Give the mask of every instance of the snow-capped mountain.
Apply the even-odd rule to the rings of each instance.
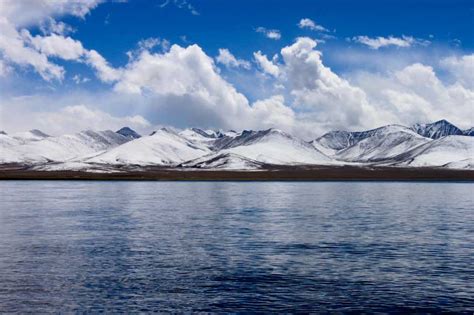
[[[395,164],[402,165],[420,167],[445,166],[453,168],[472,168],[474,157],[474,137],[464,136],[447,136],[426,143],[394,157],[392,161],[399,161]]]
[[[27,143],[33,141],[37,141],[45,139],[49,137],[51,137],[50,136],[37,129],[34,129],[29,131],[16,133],[11,135],[12,137],[16,139],[22,143]]]
[[[147,136],[142,136],[126,126],[116,132],[87,130],[74,134],[58,136],[50,136],[38,130],[9,134],[5,132],[0,133],[0,164],[11,163],[18,163],[31,166],[39,170],[64,170],[113,171],[119,166],[157,166],[186,168],[235,170],[242,169],[252,170],[279,167],[286,165],[342,165],[346,164],[415,167],[437,167],[467,169],[474,169],[474,155],[472,129],[461,131],[461,135],[442,136],[451,133],[459,134],[460,129],[443,120],[432,124],[419,125],[411,128],[399,125],[390,125],[366,131],[353,132],[345,131],[331,131],[309,143],[278,129],[256,130],[245,130],[241,132],[192,128],[181,130],[167,127],[156,131]]]
[[[205,131],[201,129],[197,128],[188,128],[177,133],[181,136],[192,143],[200,145],[204,145],[210,149],[213,145],[213,144],[221,135],[216,132],[210,131]]]
[[[433,140],[421,136],[410,129],[406,127],[398,125],[389,125],[371,131],[369,136],[349,147],[339,151],[334,156],[335,158],[346,161],[361,162],[378,161],[391,158],[418,146]]]
[[[311,142],[313,146],[317,148],[330,154],[334,154],[338,151],[348,148],[369,137],[378,132],[379,128],[370,130],[357,132],[341,131],[332,131],[327,133]]]
[[[9,160],[10,163],[44,163],[53,161],[57,162],[61,162],[82,157],[100,152],[122,144],[130,140],[125,137],[110,130],[104,131],[97,131],[87,130],[75,134],[58,136],[58,137],[47,136],[42,139],[26,141],[25,139],[31,139],[28,135],[19,137],[15,134],[11,139],[18,141],[16,145],[11,146],[6,153],[2,151],[2,157],[0,160]],[[3,158],[8,153],[8,159]],[[4,140],[3,143],[12,140]]]
[[[433,123],[425,124],[415,124],[412,128],[414,131],[423,136],[428,138],[437,139],[447,136],[452,135],[464,135],[463,131],[457,127],[446,120],[441,120]]]
[[[210,149],[203,145],[193,143],[180,135],[174,130],[170,128],[163,128],[154,132],[150,135],[133,140],[113,149],[86,160],[86,162],[93,163],[122,165],[126,164],[139,165],[175,165],[211,153]]]
[[[124,127],[115,132],[125,137],[131,139],[129,140],[137,139],[141,137],[141,135],[137,133],[137,132],[132,129],[128,127]]]
[[[220,152],[237,154],[246,158],[260,162],[270,164],[282,165],[289,164],[331,164],[333,160],[315,148],[309,143],[303,141],[277,129],[269,129],[261,131],[245,131],[220,147]]]

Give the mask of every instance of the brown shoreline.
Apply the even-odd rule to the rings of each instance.
[[[144,180],[167,181],[474,181],[474,170],[456,170],[437,168],[405,168],[383,167],[363,167],[345,166],[337,167],[309,166],[270,168],[258,171],[221,171],[181,169],[169,169],[157,167],[149,167],[140,169],[126,168],[116,168],[121,172],[109,173],[96,173],[80,171],[37,171],[18,165],[2,165],[0,169],[0,180]]]

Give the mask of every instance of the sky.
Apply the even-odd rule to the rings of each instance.
[[[36,128],[51,134],[71,133],[86,129],[105,130],[129,126],[144,134],[166,125],[178,128],[193,127],[236,130],[278,128],[309,140],[330,130],[363,130],[389,124],[409,125],[446,119],[462,128],[474,126],[474,1],[391,1],[305,1],[139,0],[120,1],[80,0],[1,0],[0,5],[0,129],[10,133]]]

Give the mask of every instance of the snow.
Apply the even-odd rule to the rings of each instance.
[[[272,129],[256,131],[246,130],[240,132],[191,128],[182,130],[171,128],[163,128],[146,137],[134,138],[129,136],[130,130],[123,128],[125,135],[108,130],[104,131],[87,130],[74,134],[53,137],[36,130],[12,134],[0,133],[0,163],[21,163],[45,170],[60,170],[111,171],[118,165],[140,166],[153,165],[187,168],[239,170],[258,170],[270,165],[377,165],[419,167],[439,167],[459,169],[474,169],[474,136],[449,135],[434,140],[420,135],[411,128],[398,125],[389,125],[380,128],[358,132],[336,131],[330,132],[311,142],[304,141],[278,129]],[[444,121],[425,125],[427,131],[428,125],[445,126],[437,131],[450,132],[450,124]]]
[[[109,168],[102,165],[97,165],[81,162],[75,162],[71,161],[69,162],[56,163],[52,163],[41,165],[36,166],[32,169],[40,171],[82,171],[96,173],[116,173],[120,171],[111,167]]]
[[[452,162],[446,164],[442,167],[453,169],[474,169],[474,158],[469,158],[463,160]]]
[[[206,146],[193,143],[179,135],[175,131],[168,128],[163,128],[153,133],[149,136],[145,136],[131,141],[87,160],[86,162],[106,164],[122,164],[145,165],[174,165],[182,162],[200,157],[211,152]]]
[[[18,162],[21,156],[15,149],[16,146],[20,145],[20,141],[6,134],[0,134],[0,163],[13,163]]]
[[[179,166],[191,168],[212,169],[240,170],[256,170],[261,169],[264,165],[263,163],[253,160],[247,158],[236,154],[230,153],[218,153],[204,156],[200,158],[186,162]]]
[[[337,152],[335,156],[338,159],[346,161],[364,162],[385,160],[396,156],[413,148],[431,141],[430,139],[423,137],[406,127],[398,125],[389,125],[377,129],[368,137],[358,142],[350,147]]]
[[[326,146],[316,140],[313,141],[309,143],[312,145],[312,146],[326,155],[331,157],[337,153],[339,151],[334,149],[333,150],[330,146]]]
[[[208,147],[211,147],[214,142],[216,141],[217,137],[214,132],[210,131],[205,131],[195,128],[190,128],[177,133],[181,136],[186,139],[190,142],[197,144],[204,145]]]
[[[317,165],[331,164],[332,160],[310,144],[294,137],[279,130],[275,129],[264,130],[266,131],[242,133],[240,137],[236,137],[234,142],[229,144],[219,152],[226,153],[231,153],[239,155],[249,159],[269,164],[285,165],[306,164],[319,164]]]
[[[12,134],[11,137],[12,137],[22,143],[27,143],[29,142],[42,140],[47,138],[50,136],[37,129],[34,129],[29,131],[24,132],[20,132]]]
[[[401,155],[401,157],[405,160],[399,164],[415,167],[440,166],[445,166],[452,168],[459,166],[464,166],[460,168],[468,168],[472,167],[472,160],[474,157],[474,138],[467,136],[448,136],[429,142],[422,146],[413,149]]]
[[[19,145],[13,146],[6,152],[2,151],[0,160],[4,160],[4,156],[11,158],[9,162],[36,164],[54,161],[60,162],[82,157],[100,152],[127,142],[128,139],[110,130],[97,132],[88,130],[76,134],[59,136],[60,137],[47,137],[41,140],[26,142],[22,139]]]

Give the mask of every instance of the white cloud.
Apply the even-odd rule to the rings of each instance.
[[[256,32],[264,34],[267,38],[275,40],[279,40],[281,37],[281,33],[279,30],[275,29],[268,29],[264,27],[258,27],[256,30]]]
[[[307,28],[314,31],[324,32],[328,32],[329,30],[322,26],[317,24],[312,20],[308,18],[302,18],[298,24],[298,27],[302,29],[305,28]]]
[[[174,44],[168,52],[162,54],[145,51],[124,69],[121,77],[115,85],[114,89],[119,92],[137,94],[150,94],[159,100],[155,106],[161,107],[170,112],[176,110],[183,118],[191,115],[202,116],[207,114],[210,119],[214,119],[216,124],[235,127],[237,121],[241,121],[249,109],[248,101],[245,96],[237,92],[235,88],[227,82],[219,75],[212,59],[204,53],[199,46],[194,45],[184,48]]]
[[[49,61],[46,55],[39,52],[33,48],[27,46],[22,35],[4,18],[0,17],[0,29],[2,30],[0,33],[0,51],[3,55],[5,61],[23,66],[32,66],[39,75],[45,80],[62,79],[64,72],[63,68]]]
[[[323,64],[320,51],[315,50],[317,43],[308,37],[297,38],[295,43],[282,49],[281,53],[284,63],[283,69],[287,86],[294,97],[294,107],[300,108],[305,114],[305,119],[309,119],[320,126],[341,128],[349,126],[354,127],[365,127],[373,125],[377,115],[376,111],[368,102],[363,90],[352,85],[340,77]]]
[[[0,77],[5,77],[11,70],[11,69],[4,61],[0,60]]]
[[[85,57],[86,61],[85,62],[94,68],[99,79],[104,82],[112,82],[116,81],[120,78],[121,74],[121,69],[116,69],[110,66],[106,59],[99,54],[96,50],[91,50],[87,52]]]
[[[117,130],[124,126],[128,126],[140,132],[149,130],[151,124],[142,115],[113,115],[104,111],[85,104],[69,105],[74,103],[76,97],[70,95],[66,97],[53,97],[45,95],[31,95],[5,99],[0,106],[0,123],[3,129],[9,132],[23,131],[33,129],[39,129],[51,135],[59,135],[67,133],[73,133],[88,129],[99,130],[107,130],[105,129]],[[53,108],[47,108],[49,104],[55,104]],[[58,103],[62,103],[60,108],[57,107]],[[44,106],[38,106],[45,102]]]
[[[43,21],[39,23],[41,32],[45,35],[56,34],[62,35],[66,35],[74,32],[75,30],[73,27],[65,23],[60,21],[56,21],[56,20],[50,17],[48,17]]]
[[[131,61],[139,56],[142,52],[146,50],[147,51],[153,50],[155,47],[159,46],[162,51],[166,51],[169,50],[170,44],[168,40],[155,37],[148,37],[150,38],[143,39],[139,41],[138,41],[136,49],[128,51],[126,54],[128,56],[129,60],[130,61]]]
[[[271,59],[258,50],[253,56],[257,65],[267,76],[256,74],[269,88],[259,95],[261,99],[252,103],[220,74],[215,62],[230,67],[250,68],[250,62],[236,58],[228,49],[220,49],[215,61],[197,45],[182,47],[178,45],[169,46],[167,41],[157,38],[148,38],[138,42],[136,50],[132,51],[127,65],[115,69],[98,51],[85,49],[81,42],[65,35],[67,26],[61,26],[58,21],[41,35],[32,36],[25,27],[67,14],[83,17],[96,5],[95,1],[78,1],[81,5],[77,7],[63,6],[68,9],[50,11],[49,0],[44,7],[34,5],[15,17],[17,2],[0,2],[0,76],[5,76],[14,67],[30,67],[47,80],[62,79],[66,71],[53,61],[57,58],[87,64],[95,70],[99,79],[113,85],[113,90],[99,100],[95,91],[88,92],[88,101],[75,100],[61,103],[62,108],[45,111],[44,107],[57,97],[52,95],[41,102],[34,102],[43,112],[29,111],[18,113],[15,104],[3,102],[0,106],[2,126],[33,128],[50,128],[59,133],[66,130],[92,128],[96,129],[117,128],[127,124],[137,128],[146,128],[150,125],[144,116],[154,123],[172,124],[180,127],[193,126],[239,129],[277,127],[304,136],[314,136],[324,131],[337,128],[352,129],[370,128],[389,123],[407,124],[445,118],[466,127],[472,123],[472,106],[474,102],[473,55],[451,57],[440,60],[439,64],[454,79],[452,85],[442,82],[432,67],[412,61],[395,67],[399,71],[339,75],[324,64],[322,54],[317,48],[317,41],[309,38],[300,38],[280,51],[282,59],[277,62],[278,54]],[[384,37],[372,38],[361,36],[354,39],[374,49],[387,46],[407,47],[427,43],[412,37]],[[94,108],[90,104],[98,104],[111,110],[117,102],[122,102],[122,108],[136,108],[143,116],[113,115]],[[280,31],[258,28],[257,31],[273,39],[281,38]],[[317,24],[307,18],[299,22],[303,27],[317,30]],[[78,75],[70,76],[75,83],[82,83],[88,79]],[[157,46],[163,48],[157,52],[150,51]],[[20,119],[23,123],[15,124]]]
[[[474,123],[472,113],[472,104],[474,104],[474,89],[464,87],[459,81],[452,84],[446,84],[441,81],[432,67],[418,63],[415,63],[388,75],[373,73],[360,73],[353,78],[354,83],[359,85],[365,92],[371,104],[376,107],[378,111],[385,112],[384,119],[379,123],[399,123],[407,125],[419,122],[428,122],[442,119],[446,119],[464,128],[468,128]]]
[[[292,131],[295,126],[296,116],[293,110],[284,104],[284,97],[281,95],[275,95],[267,99],[256,101],[252,106],[252,114],[255,121],[255,125],[261,128],[277,128],[282,129],[288,131]]]
[[[23,32],[29,43],[39,52],[49,57],[57,57],[61,58],[65,60],[74,60],[78,61],[82,57],[85,52],[84,48],[80,42],[69,37],[65,37],[61,35],[53,34],[46,36],[39,36],[39,35],[32,37],[28,31],[24,30]]]
[[[5,0],[0,2],[0,27],[2,31],[0,35],[0,52],[3,56],[3,61],[21,66],[31,66],[44,80],[62,80],[65,72],[64,68],[52,62],[48,57],[57,57],[66,60],[73,60],[81,62],[85,62],[84,58],[99,71],[100,77],[109,77],[103,72],[114,72],[106,68],[107,63],[97,52],[84,49],[81,42],[63,35],[67,28],[66,24],[54,21],[54,17],[65,15],[71,15],[82,18],[100,2],[96,0],[64,0],[52,1],[46,0],[24,1]],[[37,25],[45,32],[44,25],[48,25],[50,35],[45,36],[37,35],[33,37],[25,27]]]
[[[458,57],[457,56],[453,56],[445,58],[440,61],[440,65],[445,69],[449,71],[452,76],[461,84],[470,89],[474,89],[474,54],[471,54]]]
[[[53,1],[49,0],[31,0],[27,1],[11,0],[2,0],[0,3],[0,17],[3,17],[16,27],[26,27],[39,24],[48,19],[66,15],[70,15],[83,18],[102,1],[100,0],[57,0]]]
[[[164,0],[164,2],[158,6],[162,7],[160,8],[165,8],[166,6],[172,2],[178,8],[187,10],[193,15],[200,15],[200,14],[193,5],[186,0]]]
[[[154,37],[150,37],[150,38],[140,40],[137,44],[138,48],[140,51],[147,50],[151,50],[157,46],[160,46],[162,50],[168,50],[171,43],[167,40]]]
[[[241,59],[237,59],[229,50],[224,48],[220,48],[218,56],[215,58],[217,63],[221,63],[227,67],[232,67],[236,68],[241,67],[245,69],[250,69],[251,66],[249,62],[245,60]]]
[[[403,35],[402,37],[393,37],[395,36],[384,37],[380,36],[375,38],[371,38],[367,36],[357,36],[352,38],[352,41],[365,45],[372,49],[378,49],[382,47],[392,46],[401,47],[410,47],[414,45],[421,45],[425,46],[430,44],[428,40],[417,39],[411,36],[407,36]]]
[[[280,72],[279,68],[274,62],[269,60],[266,55],[262,55],[261,51],[258,51],[253,53],[256,62],[263,71],[263,72],[271,75],[277,78]]]
[[[72,79],[76,84],[86,83],[86,82],[90,81],[90,79],[86,77],[84,77],[80,75],[77,74],[73,76]]]
[[[140,130],[149,127],[150,123],[140,115],[120,117],[113,116],[100,110],[91,108],[84,105],[74,105],[72,106],[67,106],[56,112],[40,112],[35,114],[35,128],[46,131],[53,134],[60,134],[66,132],[76,132],[87,129],[98,130],[104,130],[106,129],[117,130],[124,126],[128,126],[135,129]]]

